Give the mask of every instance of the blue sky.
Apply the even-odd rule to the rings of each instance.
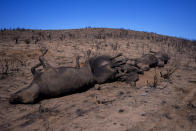
[[[186,38],[189,39],[196,40],[196,0],[0,0],[0,28],[14,28],[19,27],[35,29],[67,29],[80,28],[89,26],[94,27],[122,28],[136,30],[141,31],[154,32],[160,34]]]

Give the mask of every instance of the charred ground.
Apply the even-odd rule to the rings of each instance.
[[[84,28],[86,29],[63,30],[28,30],[24,29],[8,30],[0,30],[0,78],[0,100],[1,104],[0,109],[1,118],[0,123],[1,130],[78,130],[170,130],[196,130],[195,124],[196,120],[196,47],[195,41],[191,41],[183,39],[150,33],[119,29],[95,28]],[[140,75],[139,80],[135,86],[121,82],[115,82],[106,84],[96,85],[91,89],[85,92],[48,100],[44,100],[37,104],[33,105],[10,105],[8,99],[11,94],[27,86],[32,81],[33,77],[30,71],[31,67],[36,64],[41,53],[40,48],[45,47],[50,50],[45,57],[54,67],[63,66],[75,66],[75,58],[79,55],[81,58],[81,66],[85,65],[86,51],[91,50],[92,55],[101,55],[108,54],[112,56],[122,52],[127,57],[134,59],[150,52],[162,51],[167,53],[171,58],[168,64],[163,68],[157,68],[144,72],[144,75]]]

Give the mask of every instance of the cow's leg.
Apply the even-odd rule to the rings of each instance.
[[[125,59],[123,60],[112,61],[111,66],[112,68],[119,67],[122,65],[125,65],[126,64],[126,60]]]
[[[123,59],[117,60],[115,59],[117,58],[123,55],[121,54],[123,53],[119,53],[119,54],[109,59],[111,59],[111,66],[112,68],[119,67],[122,65],[125,65],[127,61],[127,59]]]
[[[47,52],[48,50],[47,49],[43,49],[42,52],[42,54],[39,58],[39,60],[44,69],[47,69],[45,70],[52,68],[52,67],[47,61],[44,57],[44,56]]]
[[[35,75],[39,72],[35,71],[37,70],[35,69],[41,66],[43,66],[44,69],[48,69],[52,67],[44,58],[45,57],[41,56],[39,58],[40,63],[37,64],[31,68],[31,72],[34,76]]]
[[[44,69],[45,67],[45,69],[49,67],[50,67],[50,66],[46,60],[44,58],[45,53],[46,54],[48,50],[46,49],[42,49],[42,54],[39,58],[40,63],[37,64],[31,68],[31,72],[34,76],[35,75],[39,72],[36,71],[36,67],[37,68],[41,66],[43,66]]]
[[[44,69],[48,69],[52,67],[42,55],[41,57],[40,55],[39,60]]]
[[[113,57],[111,57],[111,60],[113,60],[123,55],[121,54],[123,53],[119,53],[119,54]]]
[[[31,68],[31,72],[34,76],[35,75],[39,72],[37,72],[36,69],[37,68],[41,66],[43,64],[39,63],[37,64]]]

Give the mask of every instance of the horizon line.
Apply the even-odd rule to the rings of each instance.
[[[44,28],[46,29],[42,28],[43,29],[39,28],[40,29],[36,28],[32,28],[18,27],[10,27],[8,28],[4,27],[0,27],[0,31],[7,30],[14,30],[12,31],[17,30],[34,30],[51,31],[66,30],[70,30],[85,29],[89,29],[87,28],[91,29],[89,28],[94,29],[100,29],[98,28],[102,29],[100,28],[107,29],[119,29],[119,30],[121,29],[131,31],[142,32],[147,33],[151,33],[164,36],[168,37],[172,37],[176,38],[181,39],[192,41],[196,41],[196,39],[192,38],[187,38],[179,36],[171,35],[163,34],[155,32],[140,30],[136,30],[128,28],[120,27],[121,28],[115,27],[117,28],[107,27],[100,27],[86,26],[87,27],[73,28]]]

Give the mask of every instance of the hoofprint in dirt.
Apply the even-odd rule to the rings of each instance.
[[[147,130],[188,130],[192,131],[196,130],[196,65],[194,60],[185,53],[177,53],[173,47],[169,48],[167,51],[172,57],[171,63],[163,68],[152,69],[141,75],[135,87],[125,83],[119,82],[97,85],[88,91],[58,98],[44,100],[39,103],[32,105],[30,104],[26,105],[22,104],[14,105],[9,104],[8,97],[17,91],[29,85],[33,78],[30,71],[31,67],[37,63],[37,59],[40,53],[40,44],[24,44],[22,43],[14,44],[8,41],[1,43],[0,53],[2,58],[13,60],[9,58],[20,58],[23,63],[15,59],[15,61],[7,75],[0,80],[0,130],[115,130],[119,131],[128,130],[138,131]],[[46,58],[55,66],[59,66],[63,65],[68,66],[75,66],[75,58],[78,54],[82,56],[82,63],[85,59],[85,53],[89,48],[93,54],[108,54],[114,55],[122,52],[126,57],[137,58],[150,51],[151,50],[158,51],[165,47],[160,44],[152,44],[149,40],[143,39],[104,39],[90,39],[66,39],[62,41],[43,41],[41,46],[45,46],[50,50],[46,56]],[[180,62],[179,66],[175,72],[171,75],[169,79],[165,79],[160,76],[160,70],[163,74],[167,74],[168,68],[173,67],[172,62]],[[155,77],[155,73],[157,74],[158,84],[155,89],[152,85]]]

